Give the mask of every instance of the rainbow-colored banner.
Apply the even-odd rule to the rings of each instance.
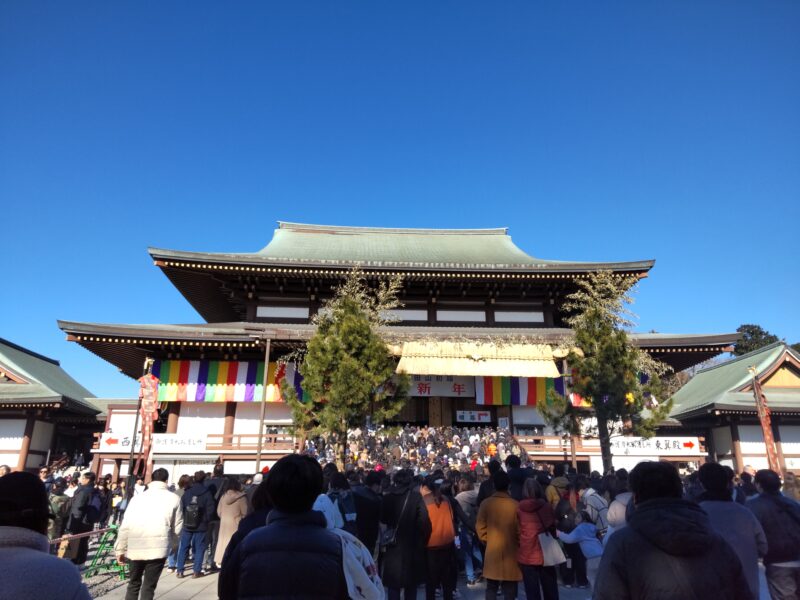
[[[535,406],[539,403],[546,403],[547,394],[548,390],[555,389],[554,379],[548,378],[491,377],[476,377],[476,405],[497,406],[507,405],[516,406]]]
[[[158,402],[260,402],[262,398],[264,375],[264,362],[259,361],[167,360],[155,360],[151,373],[159,379]],[[279,386],[281,379],[287,377],[302,398],[302,377],[293,363],[281,364],[270,362],[268,369],[266,402],[283,402]]]

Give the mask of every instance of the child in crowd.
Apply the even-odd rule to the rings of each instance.
[[[582,552],[586,559],[587,577],[593,590],[594,589],[603,548],[597,534],[597,528],[592,522],[587,512],[583,510],[576,515],[575,519],[576,527],[572,532],[566,533],[562,531],[557,531],[558,538],[566,543],[578,543]]]

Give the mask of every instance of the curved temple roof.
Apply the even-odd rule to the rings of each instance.
[[[272,264],[287,265],[434,269],[478,269],[547,270],[569,272],[605,269],[631,271],[646,271],[653,267],[654,261],[607,263],[577,262],[545,260],[530,256],[514,244],[506,228],[484,229],[403,229],[315,225],[279,222],[272,239],[266,247],[256,253],[210,253],[178,251],[150,248],[149,253],[156,259],[176,259],[220,263]]]

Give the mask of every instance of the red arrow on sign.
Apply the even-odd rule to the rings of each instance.
[[[116,438],[112,437],[108,438],[107,437],[106,444],[109,445],[114,445],[118,443],[120,441]]]
[[[688,448],[692,449],[694,447],[694,443],[690,441],[691,442],[684,442],[683,445],[684,448]]]

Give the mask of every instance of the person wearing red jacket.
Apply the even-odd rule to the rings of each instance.
[[[522,572],[526,596],[530,600],[558,600],[558,587],[555,566],[544,566],[544,556],[538,537],[542,533],[555,531],[555,514],[540,485],[535,479],[527,478],[523,486],[523,498],[518,505],[519,537],[518,561]]]

